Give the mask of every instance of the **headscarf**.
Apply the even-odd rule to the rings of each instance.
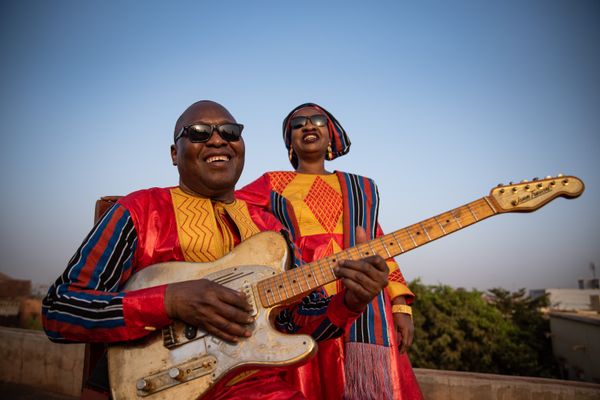
[[[327,116],[328,122],[329,137],[331,144],[331,157],[328,153],[325,156],[327,160],[332,160],[349,152],[351,143],[344,129],[334,116],[324,108],[314,103],[304,103],[295,108],[284,118],[282,126],[283,137],[286,148],[289,152],[291,145],[291,131],[290,121],[295,112],[303,108],[309,107],[323,113]],[[298,161],[297,154],[292,151],[292,155],[290,161],[295,170],[298,166]]]

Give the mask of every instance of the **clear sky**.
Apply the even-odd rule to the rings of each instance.
[[[586,184],[586,192],[576,200],[558,199],[532,214],[502,214],[397,258],[407,279],[421,278],[424,283],[483,289],[500,286],[514,291],[519,288],[575,287],[578,278],[591,276],[590,262],[600,267],[600,2],[580,0],[474,1],[254,1],[190,2],[110,1],[18,1],[0,2],[0,114],[2,206],[1,210],[0,271],[17,278],[48,284],[58,276],[91,227],[95,200],[104,195],[124,194],[144,187],[177,185],[177,173],[169,158],[174,122],[188,105],[203,98],[222,102],[245,127],[246,166],[239,185],[247,184],[265,171],[290,169],[281,137],[281,120],[294,106],[311,100],[331,110],[348,132],[353,143],[349,154],[328,164],[328,168],[368,175],[377,181],[382,199],[380,220],[385,232],[398,229],[485,196],[497,184],[561,173],[579,176]]]

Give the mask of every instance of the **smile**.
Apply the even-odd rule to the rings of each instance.
[[[225,155],[215,155],[217,156],[212,156],[205,159],[205,162],[208,163],[222,162],[226,162],[230,160],[230,157]]]
[[[309,134],[304,135],[302,139],[304,143],[311,143],[315,142],[319,139],[318,135],[317,135],[313,133],[309,133]]]

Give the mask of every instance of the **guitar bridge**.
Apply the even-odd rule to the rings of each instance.
[[[212,356],[206,356],[200,358],[188,361],[139,379],[136,383],[136,391],[138,396],[145,397],[180,384],[211,374],[216,369],[217,361],[216,357]],[[209,376],[210,383],[212,383],[212,377]]]
[[[171,324],[170,325],[162,329],[163,344],[166,348],[171,349],[175,348],[178,344],[177,336],[175,332],[174,326],[175,325]]]

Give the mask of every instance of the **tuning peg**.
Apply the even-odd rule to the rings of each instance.
[[[534,181],[538,181],[539,179],[539,177],[535,177],[531,180]]]
[[[544,178],[547,179],[552,179],[552,176],[548,175]]]
[[[511,181],[510,180],[509,185],[513,185],[513,181]]]
[[[556,176],[560,178],[564,176],[562,173],[560,173]]]
[[[496,186],[498,187],[500,187],[498,188],[505,186],[501,183],[500,183]]]
[[[526,179],[524,179],[520,182],[522,183],[526,183],[529,181]]]

